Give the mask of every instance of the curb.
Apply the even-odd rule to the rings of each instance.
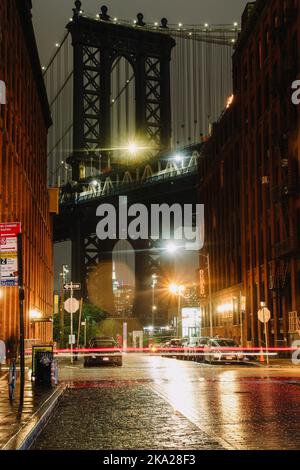
[[[8,441],[0,450],[27,450],[43,429],[47,422],[51,418],[52,413],[68,386],[65,384],[63,385],[59,385],[56,389],[50,396],[31,417]]]

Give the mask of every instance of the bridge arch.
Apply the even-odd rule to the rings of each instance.
[[[131,143],[136,141],[136,75],[134,58],[129,55],[121,54],[114,57],[111,62],[111,74],[110,78],[111,82],[111,147],[112,163],[123,164],[129,164],[132,157],[128,151],[128,147]]]
[[[133,68],[135,79],[135,132],[138,138],[142,137],[146,142],[148,147],[155,149],[156,153],[169,149],[171,141],[171,115],[170,68],[171,52],[176,42],[170,35],[158,31],[154,32],[141,28],[133,28],[112,22],[107,14],[100,21],[83,16],[75,9],[73,20],[66,26],[71,34],[74,51],[74,91],[73,154],[68,160],[72,167],[72,178],[77,182],[80,178],[79,168],[85,164],[88,174],[97,174],[99,170],[99,158],[101,162],[101,170],[104,171],[110,167],[110,153],[112,133],[111,126],[111,75],[113,64],[120,57]]]

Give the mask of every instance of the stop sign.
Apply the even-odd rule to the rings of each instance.
[[[76,313],[79,309],[79,301],[75,298],[69,298],[64,302],[64,306],[65,310],[69,313]]]
[[[271,318],[271,314],[270,310],[265,307],[258,311],[258,318],[261,323],[268,323]]]

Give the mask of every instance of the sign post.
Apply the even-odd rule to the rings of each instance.
[[[127,352],[127,322],[123,322],[123,351]]]
[[[260,322],[264,324],[265,341],[266,345],[266,352],[267,364],[269,365],[268,343],[267,328],[267,323],[270,321],[271,317],[271,313],[269,309],[265,307],[264,307],[258,311],[258,318]]]
[[[69,284],[64,286],[64,288],[68,287],[67,291],[68,290],[70,290],[70,298],[65,301],[64,306],[65,310],[69,313],[71,314],[71,333],[70,335],[71,339],[71,343],[70,347],[71,351],[71,363],[73,363],[73,314],[77,312],[79,308],[79,301],[75,298],[73,296],[74,287],[79,286],[77,289],[78,291],[80,288],[80,284],[78,285],[72,283],[72,282]]]
[[[19,410],[21,411],[23,407],[24,400],[25,378],[25,353],[24,330],[24,313],[23,315],[24,300],[25,294],[24,296],[23,275],[23,259],[22,240],[22,236],[21,231],[18,235],[18,262],[19,284],[19,312],[20,334],[20,397]]]
[[[19,293],[19,332],[20,354],[20,394],[19,411],[22,411],[24,400],[25,376],[25,358],[24,335],[24,318],[23,311],[24,297],[23,274],[22,245],[21,223],[17,222],[12,223],[4,223],[0,224],[0,287],[18,287]]]
[[[246,296],[243,296],[241,292],[240,293],[240,326],[241,336],[241,340],[240,341],[242,347],[243,345],[243,321],[244,315],[246,312]]]

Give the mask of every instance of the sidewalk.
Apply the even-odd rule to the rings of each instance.
[[[291,357],[290,359],[270,358],[269,363],[269,367],[276,368],[281,368],[279,369],[285,368],[289,369],[291,368],[300,370],[300,364],[298,365],[293,363]],[[263,367],[267,367],[267,363],[265,359],[265,362],[257,362],[257,365]]]
[[[19,395],[19,384],[17,384],[14,403],[10,404],[8,395],[7,374],[7,370],[2,369],[0,373],[0,450],[18,433],[23,430],[36,413],[42,406],[54,393],[55,389],[51,388],[38,388],[31,381],[29,377],[28,369],[26,369],[26,378],[24,400],[24,406],[21,415],[18,415]]]

